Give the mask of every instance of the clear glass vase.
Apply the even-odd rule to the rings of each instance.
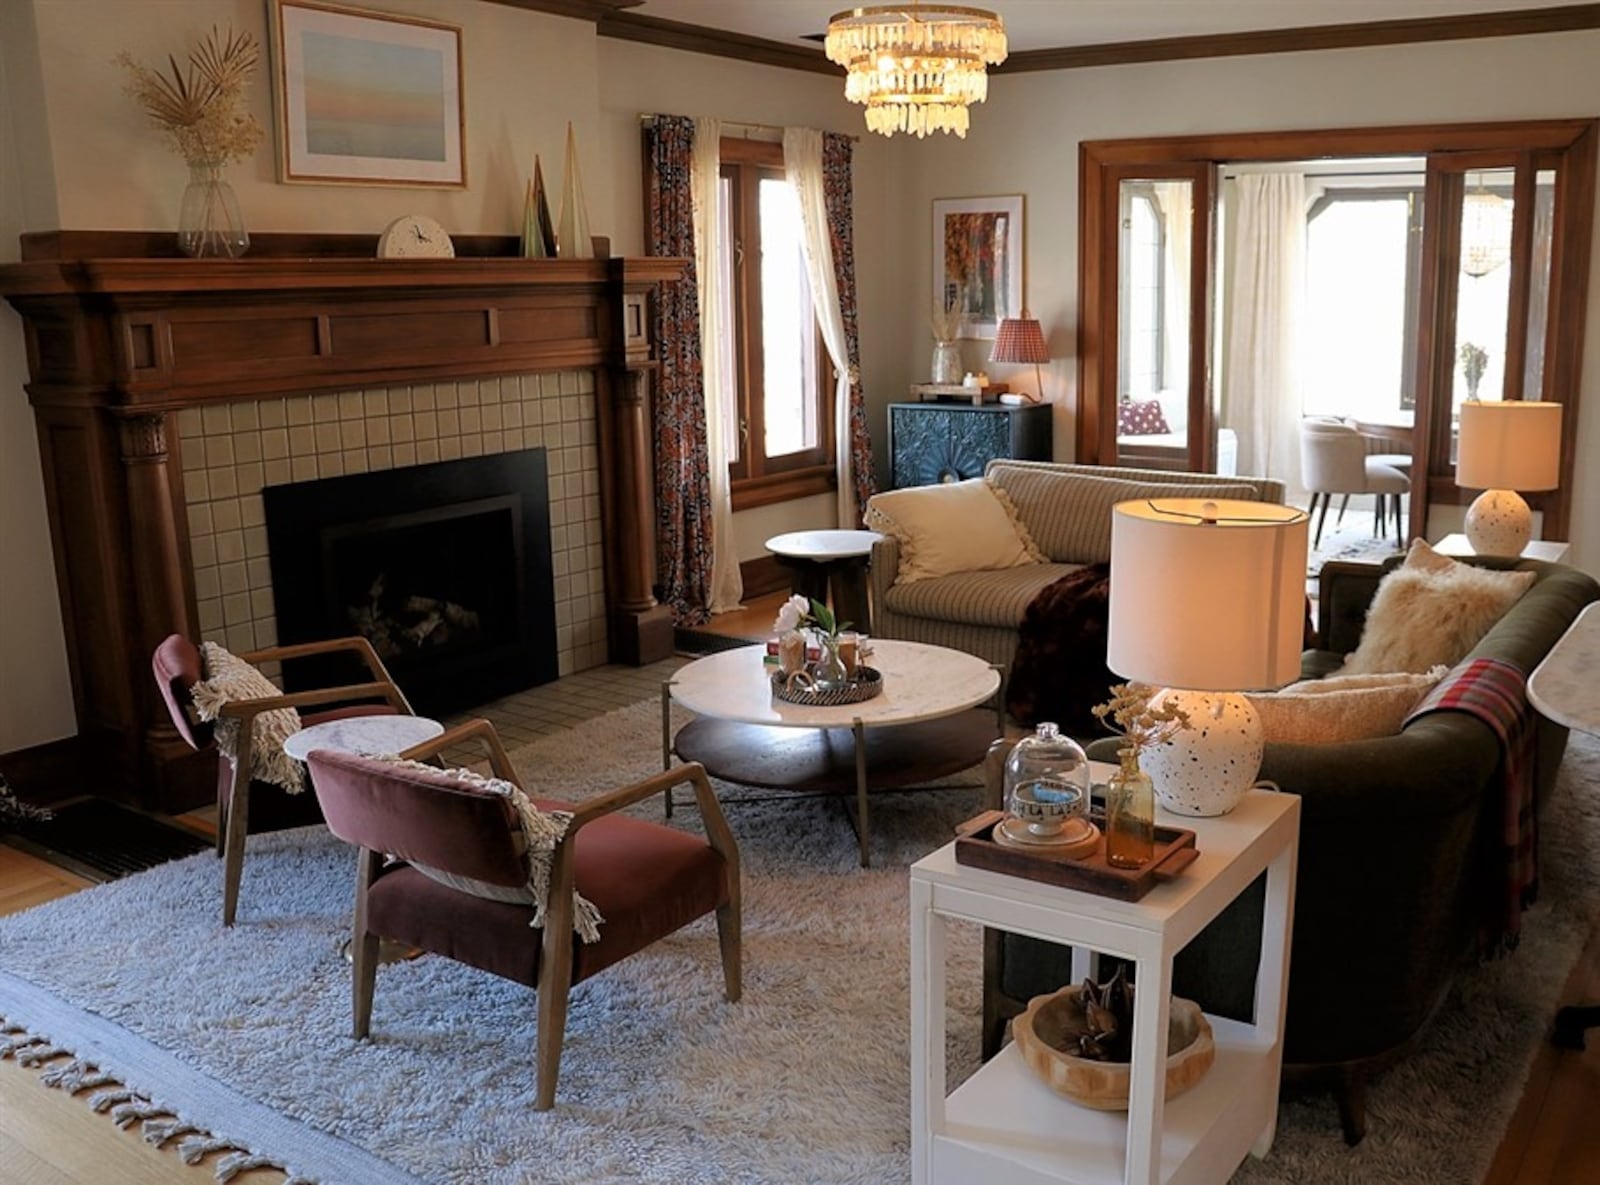
[[[958,343],[954,341],[936,341],[933,353],[931,382],[935,384],[960,384],[963,377],[962,364]]]
[[[814,689],[819,692],[842,690],[850,685],[850,677],[839,651],[839,642],[836,636],[823,635],[820,639],[820,654],[812,670]]]
[[[1137,750],[1129,748],[1119,750],[1120,766],[1108,780],[1106,800],[1106,850],[1108,863],[1114,867],[1136,869],[1147,865],[1154,856],[1154,797],[1152,779],[1139,767]]]
[[[249,237],[235,196],[230,184],[222,178],[222,165],[216,162],[191,162],[189,181],[184,193],[179,217],[178,242],[180,250],[187,256],[198,258],[235,258],[244,254],[249,246]]]

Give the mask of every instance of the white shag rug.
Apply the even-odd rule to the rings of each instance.
[[[266,1161],[321,1185],[532,1185],[545,1182],[885,1183],[909,1179],[907,864],[948,839],[952,825],[977,810],[977,790],[875,798],[873,869],[857,867],[855,839],[840,802],[728,792],[728,814],[745,862],[745,984],[740,1004],[723,1001],[715,929],[708,918],[574,989],[555,1110],[531,1112],[536,997],[530,990],[431,956],[380,970],[371,1042],[351,1040],[349,969],[335,954],[347,931],[354,856],[317,828],[251,839],[238,926],[225,932],[219,921],[221,863],[206,853],[0,920],[0,1024],[23,1057],[51,1064],[68,1088],[94,1086],[93,1069],[118,1077],[140,1095],[100,1100],[122,1119],[195,1157],[222,1145],[242,1150],[216,1162],[220,1173]],[[1545,829],[1544,900],[1529,916],[1516,958],[1468,973],[1419,1052],[1373,1086],[1367,1142],[1345,1149],[1331,1099],[1285,1104],[1272,1156],[1240,1171],[1240,1183],[1479,1180],[1600,899],[1590,855],[1600,843],[1600,744],[1575,736],[1554,810],[1565,825]],[[534,792],[582,798],[654,771],[659,761],[659,707],[645,702],[513,754]],[[958,931],[949,991],[950,1066],[957,1077],[976,1065],[979,1008],[978,933]],[[694,810],[683,806],[674,822],[695,827]]]

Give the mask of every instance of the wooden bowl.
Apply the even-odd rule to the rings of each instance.
[[[1013,1022],[1012,1035],[1025,1062],[1049,1087],[1083,1106],[1101,1110],[1128,1110],[1131,1064],[1085,1059],[1066,1052],[1059,1046],[1074,1045],[1081,1030],[1080,986],[1071,986],[1050,994],[1036,996]],[[1206,1073],[1216,1057],[1212,1031],[1199,1006],[1192,1001],[1174,996],[1169,1009],[1168,1050],[1164,1095],[1169,1101],[1190,1088]]]

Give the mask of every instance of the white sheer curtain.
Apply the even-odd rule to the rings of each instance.
[[[786,176],[798,195],[803,232],[802,246],[816,314],[836,376],[835,414],[834,418],[838,500],[837,505],[838,525],[845,529],[857,524],[857,512],[851,459],[849,362],[845,326],[841,310],[830,241],[822,167],[822,132],[810,128],[785,128],[783,141]]]
[[[730,447],[736,421],[731,295],[728,289],[727,238],[722,229],[727,212],[721,199],[720,155],[721,121],[702,117],[695,122],[691,177],[703,383],[706,405],[707,447],[712,513],[712,566],[709,610],[714,614],[739,608],[743,590],[734,530],[729,471]]]
[[[1297,332],[1303,305],[1306,231],[1306,194],[1304,174],[1288,172],[1244,174],[1236,178],[1237,217],[1231,264],[1232,280],[1227,358],[1226,417],[1239,436],[1239,472],[1283,479],[1291,491],[1300,487],[1298,431],[1301,411]]]
[[[1167,329],[1163,335],[1162,382],[1161,402],[1171,431],[1181,433],[1187,432],[1190,346],[1188,337],[1193,215],[1193,182],[1153,182],[1152,189],[1163,216],[1164,246],[1162,265],[1163,281],[1163,319]]]

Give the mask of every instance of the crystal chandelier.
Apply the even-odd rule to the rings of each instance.
[[[987,99],[986,66],[1002,63],[1008,54],[1005,28],[996,13],[981,9],[946,5],[922,5],[914,0],[912,4],[859,7],[831,16],[824,45],[828,59],[847,68],[846,98],[866,107],[867,128],[887,136],[904,131],[922,138],[936,131],[952,132],[964,138],[969,125],[968,105]]]
[[[1470,277],[1482,277],[1508,261],[1512,234],[1513,207],[1511,202],[1485,189],[1480,176],[1478,189],[1465,195],[1463,199],[1461,237],[1461,270]]]

